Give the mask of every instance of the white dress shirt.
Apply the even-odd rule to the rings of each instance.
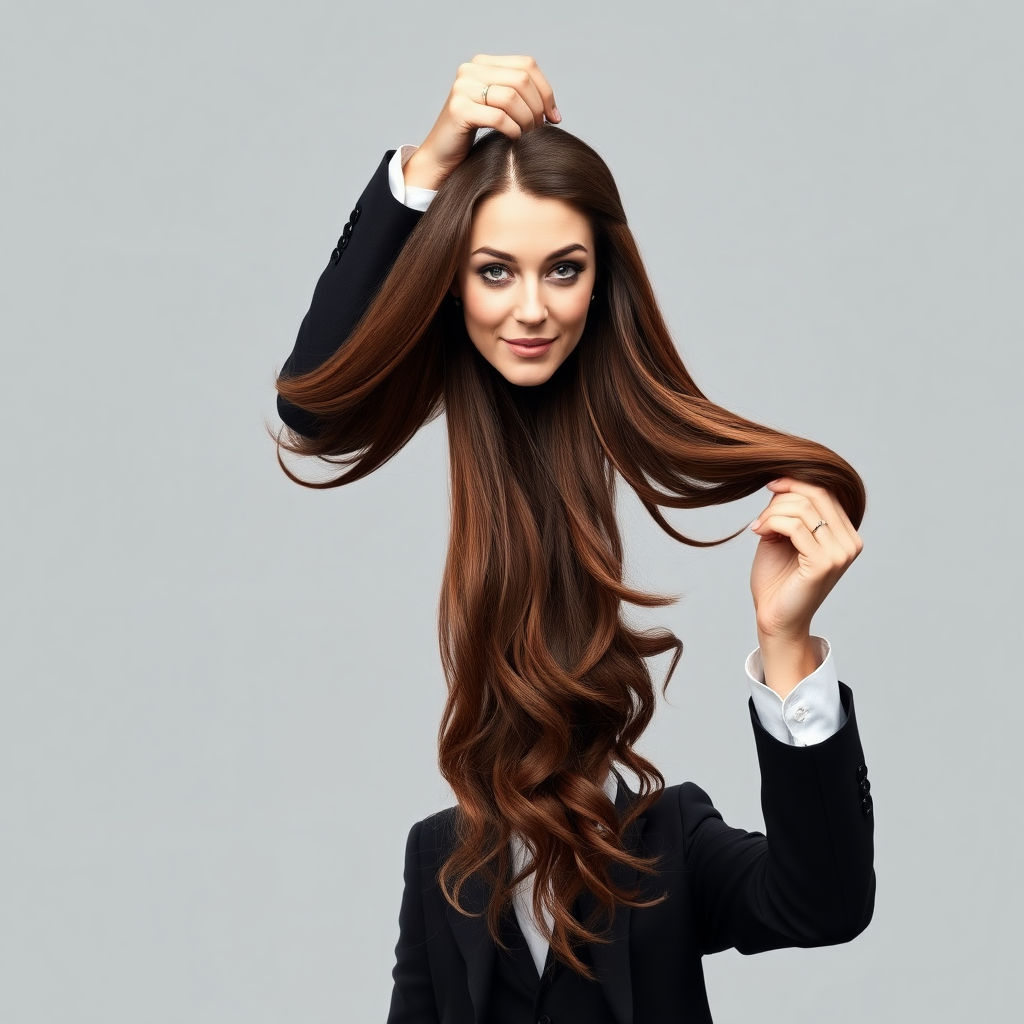
[[[826,740],[845,724],[846,715],[840,700],[838,680],[830,645],[824,638],[812,637],[819,660],[818,668],[798,683],[784,700],[765,684],[760,649],[755,649],[746,660],[745,666],[750,694],[758,719],[765,730],[777,740],[788,745],[809,746]],[[517,919],[539,974],[543,974],[549,943],[533,914],[533,881],[530,875],[514,894],[513,903]],[[394,198],[411,209],[425,211],[436,193],[431,190],[405,185],[403,167],[418,146],[403,146],[396,150],[389,164],[389,184]],[[526,864],[527,852],[521,840],[514,835],[511,844],[514,868],[518,872]],[[617,778],[610,773],[604,784],[605,793],[614,803],[617,793]],[[547,931],[552,930],[553,918],[545,911],[543,915]]]

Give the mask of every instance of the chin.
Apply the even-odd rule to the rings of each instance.
[[[540,358],[527,359],[511,356],[506,352],[481,353],[498,373],[510,384],[521,387],[537,387],[550,381],[576,350],[576,344],[569,346],[557,346]],[[488,358],[489,354],[495,358]]]
[[[550,380],[558,369],[561,363],[550,363],[546,365],[529,366],[517,365],[495,365],[495,369],[512,385],[523,387],[535,387],[543,384]]]
[[[525,373],[523,372],[510,372],[502,374],[509,383],[521,387],[535,387],[547,383],[554,374],[555,370],[553,369],[547,372],[542,372],[534,371]]]

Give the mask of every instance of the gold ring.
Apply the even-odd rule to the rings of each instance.
[[[488,91],[490,87],[490,84],[488,84],[483,87],[481,97],[482,95],[482,103],[487,106],[487,101]]]

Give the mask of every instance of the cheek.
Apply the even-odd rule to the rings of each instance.
[[[463,305],[467,323],[471,322],[483,325],[497,325],[505,316],[507,303],[503,303],[496,292],[478,285],[476,288],[471,287],[464,292],[463,299]]]
[[[570,329],[577,334],[582,332],[591,306],[591,289],[587,288],[574,289],[559,306],[559,317],[566,329]]]

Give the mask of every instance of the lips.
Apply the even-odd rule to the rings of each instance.
[[[503,338],[503,340],[515,354],[528,358],[539,357],[549,350],[555,339],[539,338]]]

